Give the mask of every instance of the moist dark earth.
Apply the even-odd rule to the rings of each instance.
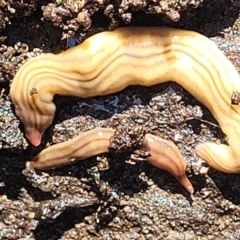
[[[15,1],[0,0],[0,86],[1,90],[0,101],[0,239],[179,239],[240,239],[240,175],[224,174],[212,169],[194,155],[194,148],[198,143],[208,141],[225,142],[224,135],[209,111],[178,85],[169,83],[148,88],[140,87],[130,87],[119,93],[108,96],[88,99],[64,98],[56,96],[55,101],[58,109],[54,122],[44,136],[42,145],[37,148],[31,147],[25,137],[22,125],[16,117],[9,94],[9,85],[20,66],[29,59],[45,52],[52,52],[56,53],[78,44],[95,33],[127,25],[150,26],[169,26],[194,30],[211,38],[227,56],[240,73],[240,19],[239,15],[240,1],[221,0],[183,1],[143,1],[139,0],[121,1],[106,1],[102,0],[84,1],[65,0],[59,1],[33,0]],[[111,127],[119,126],[126,131],[130,125],[135,129],[142,128],[176,143],[188,164],[186,172],[195,189],[193,196],[189,196],[185,189],[169,174],[142,161],[130,165],[133,152],[121,156],[109,154],[102,154],[72,165],[45,172],[25,168],[25,163],[46,147],[69,139],[96,126]]]

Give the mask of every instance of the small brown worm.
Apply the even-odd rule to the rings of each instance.
[[[76,161],[82,160],[101,153],[105,153],[109,152],[110,139],[114,134],[114,130],[105,128],[96,127],[96,128],[85,132],[74,138],[65,142],[57,144],[45,149],[29,162],[26,164],[29,166],[36,169],[43,170],[51,169],[65,165],[73,164]],[[143,147],[149,152],[150,156],[146,158],[147,162],[156,167],[167,171],[173,175],[191,195],[194,190],[192,185],[187,177],[185,172],[186,168],[186,164],[177,146],[170,142],[154,135],[150,134],[146,134],[143,141]]]
[[[52,122],[55,115],[56,107],[52,100],[55,94],[66,96],[76,96],[84,98],[105,95],[120,91],[130,85],[136,85],[149,86],[170,81],[178,83],[208,108],[220,125],[222,131],[226,134],[229,145],[207,142],[200,144],[196,147],[196,154],[213,167],[223,172],[240,173],[240,104],[230,104],[233,92],[240,92],[240,80],[238,72],[233,65],[216,46],[210,39],[196,32],[162,27],[129,27],[127,28],[119,28],[111,32],[103,32],[90,37],[81,44],[62,53],[55,55],[50,53],[42,55],[30,60],[19,69],[11,85],[10,94],[15,106],[16,114],[24,124],[26,136],[33,145],[37,146],[41,143],[42,135]]]

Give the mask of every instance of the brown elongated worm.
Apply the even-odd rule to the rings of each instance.
[[[62,143],[57,144],[45,149],[36,156],[32,161],[26,164],[36,169],[44,170],[51,169],[65,165],[71,164],[76,161],[82,160],[101,153],[106,153],[109,151],[110,139],[114,134],[114,130],[112,129],[96,127],[94,129],[87,131],[72,139]],[[192,185],[187,177],[185,172],[186,168],[186,164],[177,146],[170,142],[154,135],[150,134],[146,134],[143,141],[143,146],[149,152],[150,156],[146,158],[147,162],[158,168],[165,170],[172,174],[191,195],[194,190]]]
[[[130,27],[120,28],[111,32],[102,32],[91,37],[78,46],[56,55],[48,53],[37,57],[24,64],[17,73],[13,81],[10,92],[15,107],[16,113],[24,125],[27,138],[33,145],[38,146],[41,142],[42,135],[52,122],[55,115],[56,106],[53,102],[53,95],[76,96],[84,98],[101,95],[105,95],[119,91],[130,85],[150,86],[172,80],[179,84],[207,107],[218,122],[222,130],[227,136],[229,145],[206,142],[196,147],[196,153],[213,167],[223,172],[234,173],[240,172],[240,106],[231,104],[231,97],[234,91],[240,92],[240,79],[237,71],[232,64],[211,40],[201,34],[191,31],[160,27]]]

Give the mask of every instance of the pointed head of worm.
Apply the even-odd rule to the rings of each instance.
[[[46,115],[38,115],[38,119],[34,121],[29,122],[28,119],[31,117],[29,113],[29,118],[23,118],[22,116],[21,120],[24,124],[25,134],[27,138],[32,145],[36,147],[40,145],[41,143],[43,133],[45,132],[47,128],[51,125],[54,114],[53,116],[49,115],[45,116]],[[32,125],[32,123],[35,123],[35,125]]]
[[[15,108],[15,112],[18,117],[24,125],[25,131],[26,136],[33,146],[38,146],[41,142],[42,136],[45,131],[50,125],[55,115],[56,107],[53,102],[53,98],[54,94],[53,92],[56,85],[54,81],[56,78],[57,72],[52,66],[53,61],[56,65],[56,63],[54,54],[47,53],[31,59],[26,62],[19,70],[15,76],[11,85],[10,92],[10,96],[14,104]]]
[[[15,112],[19,119],[20,119],[24,126],[25,132],[25,134],[27,138],[33,146],[38,146],[41,144],[42,136],[45,131],[50,125],[51,124],[55,114],[55,104],[51,102],[51,103],[46,104],[48,103],[42,102],[44,101],[39,101],[39,96],[32,96],[28,99],[27,95],[22,95],[16,94],[15,87],[16,86],[12,86],[10,92],[10,94],[11,98],[14,103],[15,107]],[[25,104],[24,100],[21,99],[26,97],[29,104]],[[39,103],[40,102],[40,106],[45,108],[43,108],[39,109],[38,105]],[[44,111],[41,110],[44,109]]]
[[[25,127],[25,133],[27,138],[33,146],[37,147],[38,146],[41,144],[42,137],[42,133],[35,129],[36,128],[31,128],[27,127],[26,129]]]
[[[145,139],[144,137],[143,145],[146,149],[151,155],[151,156],[147,158],[147,161],[151,164],[158,168],[165,170],[172,174],[182,185],[190,194],[193,194],[194,190],[192,185],[188,178],[187,177],[185,172],[186,168],[186,163],[183,158],[182,155],[176,145],[172,143],[171,142],[151,134],[146,134]]]

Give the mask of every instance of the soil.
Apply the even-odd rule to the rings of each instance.
[[[195,30],[211,38],[228,57],[240,73],[240,2],[227,0],[183,1],[145,1],[138,0],[130,1],[69,1],[25,0],[27,1],[1,0],[0,5],[0,89],[0,214],[0,239],[158,239],[240,239],[240,175],[224,174],[209,168],[194,155],[194,148],[198,143],[206,141],[225,142],[224,135],[209,111],[178,85],[171,83],[146,88],[142,87],[130,87],[121,92],[110,96],[87,99],[65,98],[57,96],[55,100],[58,110],[54,122],[44,136],[43,144],[37,148],[31,147],[25,137],[22,125],[16,117],[9,94],[9,85],[20,66],[29,59],[45,52],[59,52],[80,43],[88,37],[98,32],[126,25],[156,26],[162,25]],[[188,165],[187,174],[195,189],[193,196],[189,196],[173,176],[142,161],[133,165],[129,163],[133,153],[122,157],[104,154],[56,170],[41,172],[26,168],[25,163],[47,146],[65,141],[95,126],[120,126],[124,129],[130,126],[138,126],[175,142],[180,149]]]

